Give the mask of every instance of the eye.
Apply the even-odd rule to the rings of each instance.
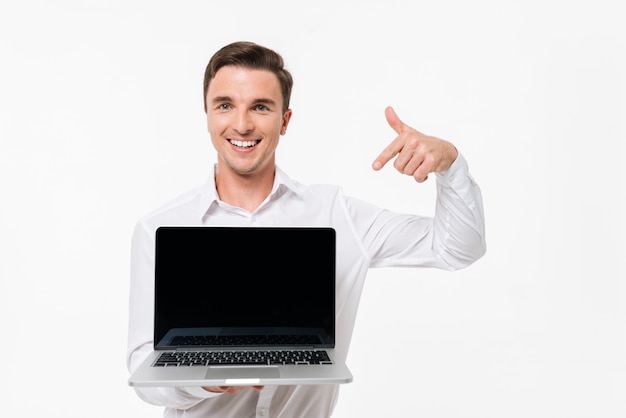
[[[228,110],[230,107],[231,106],[225,103],[222,103],[218,105],[218,109],[221,110]]]
[[[257,104],[255,108],[257,111],[261,111],[262,112],[268,111],[268,107],[267,106],[262,104]]]

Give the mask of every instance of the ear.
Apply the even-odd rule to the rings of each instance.
[[[287,134],[286,133],[287,127],[291,118],[292,114],[292,110],[290,109],[289,109],[284,113],[282,121],[282,125],[280,134],[283,135]]]

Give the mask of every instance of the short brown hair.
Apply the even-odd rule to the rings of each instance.
[[[203,99],[205,112],[207,111],[206,98],[210,82],[215,76],[218,70],[225,66],[238,66],[246,68],[268,70],[275,74],[279,81],[283,98],[283,113],[288,110],[293,83],[293,79],[290,73],[284,67],[284,61],[281,55],[270,49],[252,42],[241,41],[232,43],[223,47],[214,54],[207,65],[204,76],[204,80]]]

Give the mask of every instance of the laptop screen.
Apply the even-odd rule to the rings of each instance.
[[[335,323],[335,230],[327,227],[263,227],[165,226],[157,229],[156,239],[155,290],[155,349],[192,346],[274,346],[278,345],[330,347],[334,345]]]

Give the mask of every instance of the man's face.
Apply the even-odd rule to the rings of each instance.
[[[217,151],[221,170],[228,169],[239,175],[251,175],[267,170],[275,171],[275,152],[280,136],[285,134],[292,110],[288,110],[283,116],[282,109],[283,101],[278,77],[269,71],[230,66],[220,68],[209,86],[206,97],[207,109],[207,126],[213,145]]]

